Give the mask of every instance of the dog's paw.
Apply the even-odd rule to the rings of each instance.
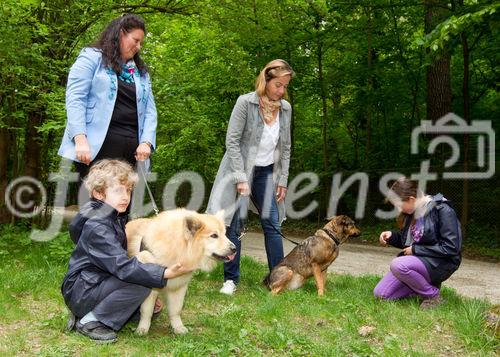
[[[135,331],[135,333],[142,336],[142,335],[146,335],[148,333],[149,329],[148,327],[140,326],[138,326]]]
[[[188,330],[185,326],[181,325],[182,326],[173,327],[174,333],[177,334],[185,334],[189,331]]]

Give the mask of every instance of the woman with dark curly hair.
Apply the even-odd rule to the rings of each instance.
[[[80,181],[86,176],[93,163],[101,159],[123,159],[135,167],[136,161],[147,161],[155,145],[157,118],[157,113],[151,87],[151,81],[145,64],[139,54],[146,30],[144,21],[139,15],[127,14],[111,21],[101,34],[99,40],[91,46],[83,49],[70,70],[67,83],[66,98],[67,124],[58,154],[75,162],[76,171],[80,174]]]

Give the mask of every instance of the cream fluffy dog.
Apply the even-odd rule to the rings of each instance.
[[[129,256],[136,256],[142,263],[155,263],[167,267],[179,263],[188,268],[210,271],[215,267],[218,261],[228,261],[234,258],[236,248],[225,235],[225,228],[222,211],[215,215],[203,214],[183,209],[164,211],[155,217],[132,220],[126,226]],[[140,321],[136,330],[137,334],[146,334],[149,330],[155,302],[160,291],[165,294],[169,319],[174,332],[178,334],[187,333],[187,329],[183,324],[180,315],[188,285],[193,273],[189,273],[169,280],[163,289],[153,289],[140,308]]]

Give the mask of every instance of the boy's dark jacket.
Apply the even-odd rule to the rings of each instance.
[[[155,264],[142,264],[135,257],[129,258],[127,254],[127,243],[124,226],[125,219],[114,209],[101,201],[91,200],[82,207],[80,211],[70,224],[70,235],[76,246],[70,258],[68,269],[63,281],[61,289],[66,304],[73,310],[73,306],[92,298],[93,290],[104,280],[112,276],[129,283],[139,284],[151,288],[160,288],[165,286],[166,281],[163,277],[166,268]]]
[[[424,232],[422,238],[417,242],[413,242],[412,247],[412,254],[422,260],[428,271],[433,285],[437,285],[449,278],[453,272],[457,270],[461,262],[461,253],[462,237],[460,224],[455,211],[441,193],[433,196],[428,210],[424,216]],[[392,231],[392,234],[387,243],[395,247],[404,249],[407,235],[413,217],[409,216],[406,220],[402,231]]]

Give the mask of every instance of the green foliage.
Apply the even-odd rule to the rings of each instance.
[[[249,85],[253,79],[254,74],[246,67],[247,54],[234,44],[230,36],[220,37],[217,27],[209,26],[205,27],[197,21],[187,19],[156,17],[156,21],[151,21],[148,38],[150,49],[145,54],[152,72],[159,118],[157,150],[154,159],[154,172],[162,172],[160,183],[164,184],[167,179],[178,172],[188,170],[197,172],[209,183],[215,176],[219,161],[222,158],[225,132],[231,109],[240,94],[250,90]]]
[[[42,256],[47,262],[65,263],[74,248],[74,244],[71,240],[67,231],[60,233],[50,241],[46,243],[41,243],[34,241],[29,238],[26,227],[9,225],[5,225],[0,227],[0,256],[4,256],[15,257],[21,259],[28,260],[32,256],[29,254],[36,252],[35,255],[42,251],[46,252]]]
[[[239,95],[253,90],[253,82],[260,69],[270,60],[280,58],[288,60],[297,72],[289,87],[289,99],[293,106],[293,138],[290,180],[304,170],[318,174],[322,183],[300,203],[317,199],[320,207],[307,219],[322,220],[327,209],[329,188],[334,173],[344,173],[343,179],[353,173],[362,171],[370,174],[369,202],[377,202],[376,179],[388,172],[415,173],[419,167],[419,156],[410,152],[411,131],[426,117],[426,68],[443,48],[451,53],[451,81],[453,88],[453,111],[460,115],[463,111],[462,82],[464,65],[461,36],[466,34],[470,47],[470,119],[492,120],[494,130],[498,130],[499,105],[498,78],[499,47],[498,36],[498,4],[483,0],[455,2],[448,18],[424,36],[425,5],[381,0],[367,2],[347,2],[296,0],[273,1],[245,0],[159,2],[154,6],[144,1],[24,1],[4,0],[0,6],[2,32],[0,62],[3,69],[0,79],[0,136],[10,144],[2,159],[9,164],[0,186],[4,188],[11,179],[24,173],[26,166],[40,170],[39,177],[46,183],[49,171],[58,165],[57,151],[65,124],[65,86],[68,70],[81,48],[92,43],[110,19],[131,10],[144,14],[149,32],[143,44],[142,53],[150,69],[158,112],[157,146],[153,158],[153,170],[159,174],[156,189],[158,197],[167,181],[181,171],[196,171],[205,181],[205,202],[225,149],[225,133],[233,105]],[[488,224],[493,221],[492,210],[470,210],[474,225]],[[342,213],[352,214],[356,195],[354,189],[341,199]],[[469,202],[484,202],[483,190],[472,190]],[[25,150],[35,143],[40,143],[40,150],[26,157]],[[484,188],[499,186],[496,178],[482,181]],[[450,198],[460,204],[462,191],[454,189]],[[374,223],[373,210],[367,212],[367,225]],[[182,202],[189,196],[188,188],[181,188]],[[425,154],[426,142],[422,142],[419,152]],[[440,181],[439,186],[451,186],[450,182]],[[446,159],[434,157],[441,163]]]
[[[423,37],[417,39],[415,43],[430,49],[434,52],[437,52],[451,45],[453,41],[457,41],[457,39],[461,34],[477,32],[477,30],[482,31],[487,28],[489,24],[493,25],[496,21],[498,24],[500,5],[499,3],[487,3],[482,5],[480,9],[478,4],[474,4],[471,6],[477,10],[456,16],[452,15],[448,19],[441,23],[430,33]]]

